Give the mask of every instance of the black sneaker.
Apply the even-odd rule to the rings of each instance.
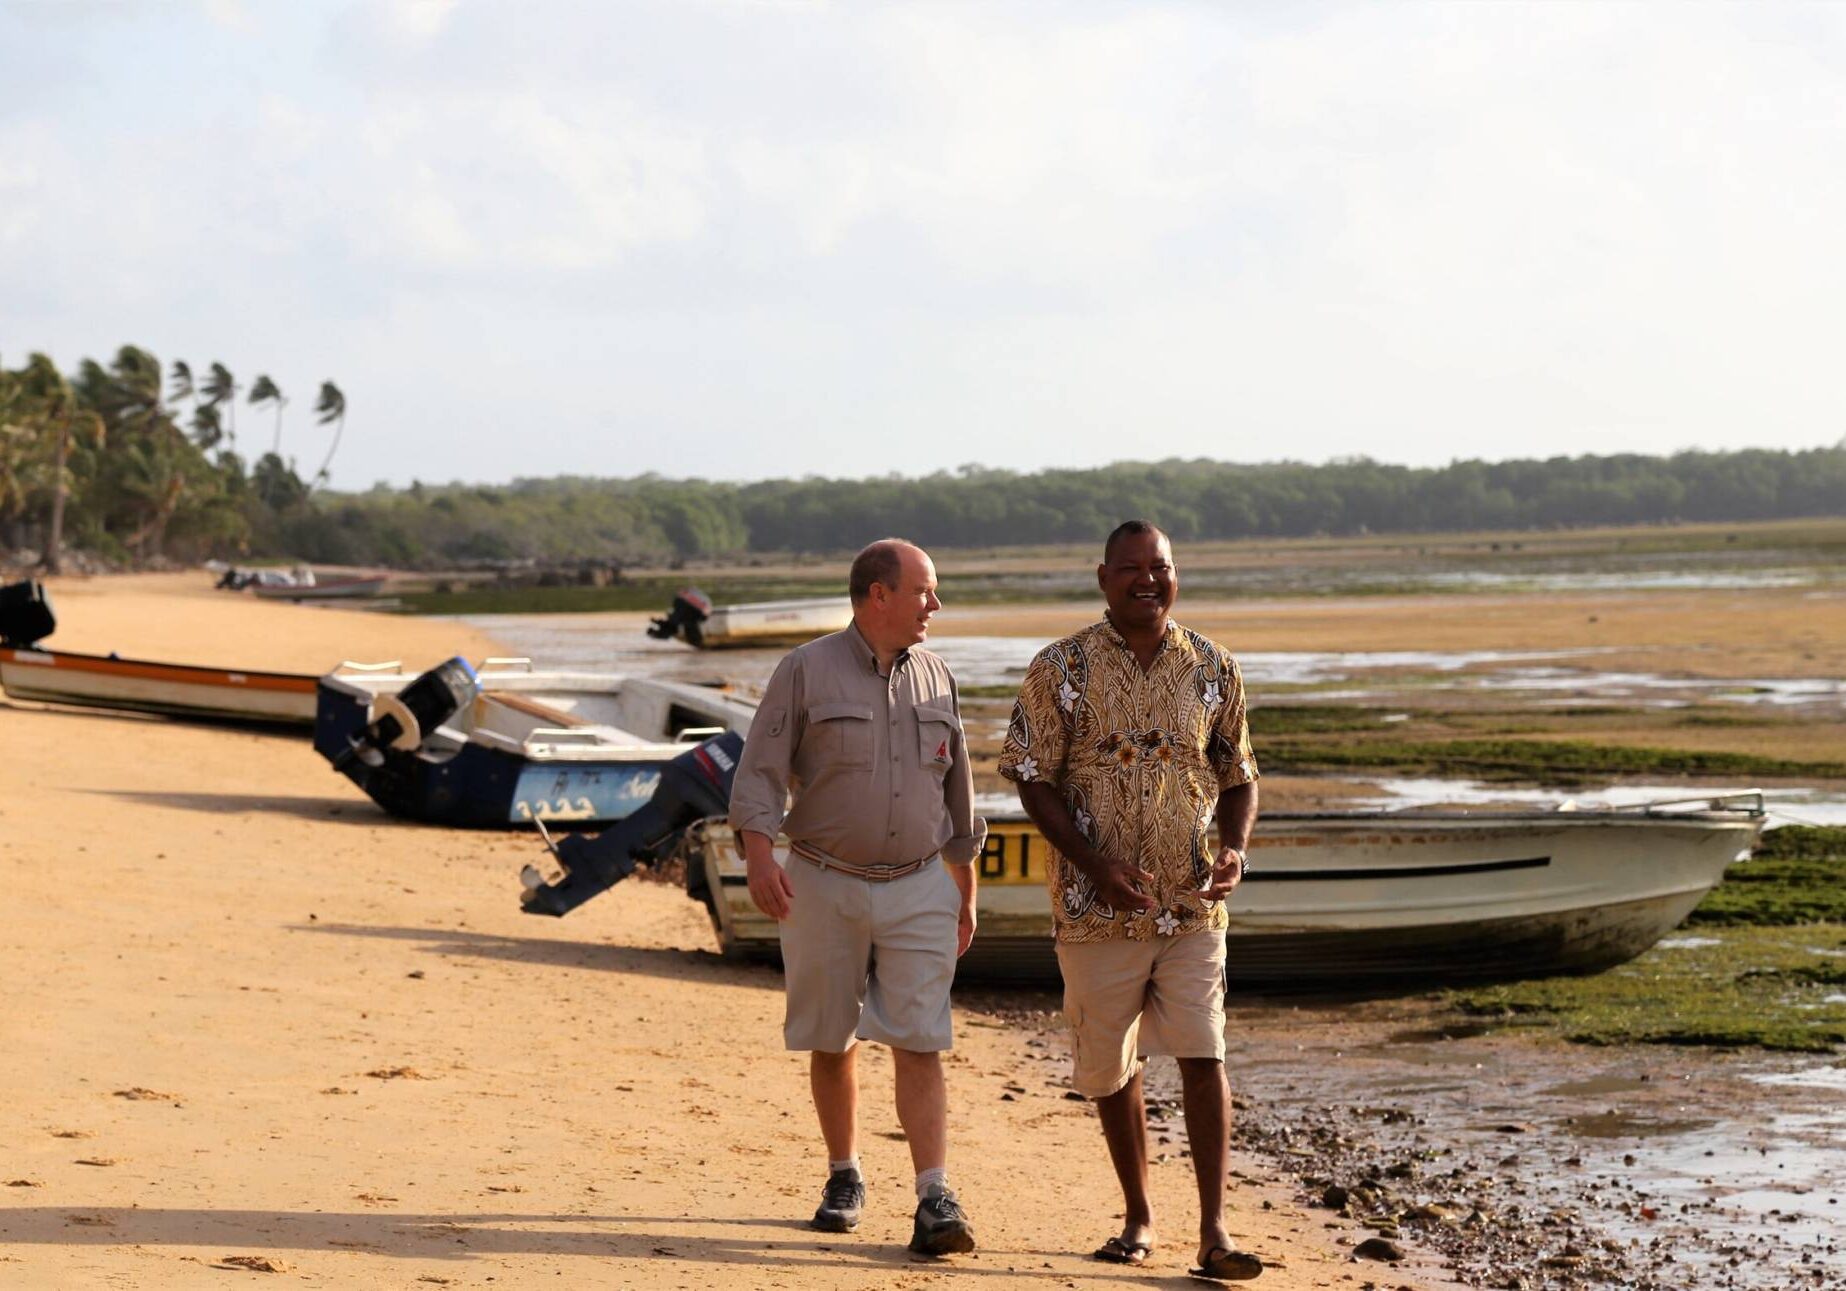
[[[975,1246],[973,1230],[953,1191],[944,1189],[926,1197],[917,1208],[909,1250],[915,1254],[934,1257],[972,1252]]]
[[[856,1230],[860,1222],[866,1193],[862,1177],[854,1170],[841,1170],[831,1173],[825,1187],[823,1202],[814,1215],[810,1225],[815,1229],[827,1232],[847,1233]]]

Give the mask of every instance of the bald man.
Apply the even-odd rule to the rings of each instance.
[[[857,1154],[857,1042],[867,1039],[888,1045],[894,1058],[896,1109],[911,1151],[917,1200],[910,1251],[939,1257],[974,1250],[973,1230],[946,1178],[947,1095],[940,1054],[952,1047],[950,989],[957,960],[975,935],[975,860],[984,842],[985,823],[972,813],[972,781],[953,676],[939,657],[921,647],[939,603],[934,564],[915,544],[887,538],[860,551],[848,575],[854,622],[845,629],[796,648],[778,666],[755,717],[736,775],[729,815],[747,862],[749,891],[760,911],[778,920],[785,971],[785,1047],[809,1052],[811,1093],[829,1158],[829,1175],[812,1226],[826,1232],[853,1232],[867,1197]],[[792,840],[786,870],[772,852],[778,831]]]

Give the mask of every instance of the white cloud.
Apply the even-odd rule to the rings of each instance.
[[[124,342],[219,351],[237,368],[333,377],[390,431],[358,435],[343,466],[360,479],[421,473],[437,426],[454,475],[504,476],[491,409],[513,370],[546,373],[521,391],[530,452],[574,470],[747,473],[857,470],[865,429],[924,436],[945,462],[1081,462],[1152,453],[1318,458],[1357,451],[1400,460],[1836,440],[1846,401],[1828,375],[1846,264],[1834,245],[1846,214],[1846,15],[1828,8],[1480,5],[1237,8],[1200,5],[785,5],[667,2],[262,8],[260,30],[150,8],[115,28],[105,10],[78,29],[0,16],[0,51],[29,66],[82,66],[11,100],[0,52],[0,272],[10,299],[0,355],[38,346],[72,358]]]

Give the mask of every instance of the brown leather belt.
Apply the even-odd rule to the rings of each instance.
[[[887,882],[913,874],[937,859],[939,853],[933,853],[916,861],[892,864],[856,865],[841,861],[806,843],[791,840],[790,852],[822,869],[834,871],[870,882]]]

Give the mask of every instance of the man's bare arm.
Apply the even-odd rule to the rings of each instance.
[[[1021,803],[1027,814],[1055,849],[1079,868],[1092,882],[1100,899],[1117,910],[1150,910],[1154,903],[1145,893],[1145,885],[1152,885],[1153,875],[1130,861],[1101,855],[1079,831],[1059,791],[1045,781],[1028,781],[1017,784]]]
[[[1216,809],[1220,841],[1217,857],[1205,893],[1209,899],[1219,900],[1228,895],[1243,879],[1246,867],[1243,860],[1258,813],[1259,792],[1255,780],[1227,788],[1220,793]]]

